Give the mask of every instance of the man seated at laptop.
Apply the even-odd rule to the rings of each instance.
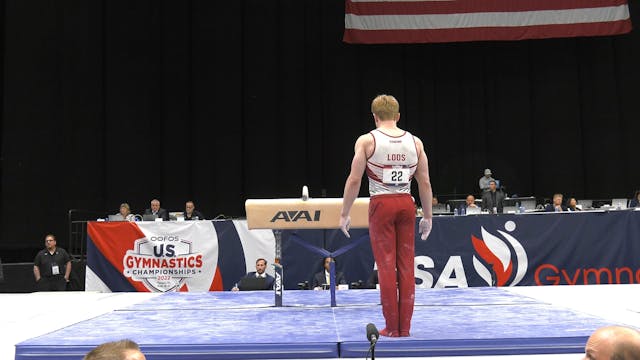
[[[471,194],[467,196],[465,202],[465,207],[466,209],[471,208],[478,208],[478,207],[475,203],[475,197]]]
[[[464,204],[466,214],[479,214],[481,211],[480,206],[479,208],[475,202],[475,198],[472,194],[468,195],[465,201],[465,206]]]
[[[145,210],[144,216],[145,215],[153,215],[158,218],[162,218],[164,222],[169,220],[169,213],[164,209],[160,207],[160,201],[157,199],[153,199],[150,204],[150,208]]]
[[[131,214],[130,207],[127,203],[122,203],[120,206],[119,213],[118,213],[114,215],[110,215],[109,218],[110,221],[134,221],[134,216],[135,215]]]
[[[335,263],[335,259],[328,256],[323,258],[323,270],[315,274],[312,285],[312,289],[317,290],[328,289],[330,282],[330,266],[331,262]],[[335,275],[335,281],[336,285],[341,284],[348,284],[344,277],[343,273],[336,270]]]
[[[187,201],[185,205],[184,219],[185,221],[194,220],[204,220],[204,215],[199,211],[195,209],[195,205],[193,201]]]
[[[267,262],[264,258],[260,258],[256,260],[255,267],[257,271],[247,273],[246,276],[242,278],[238,284],[231,289],[233,291],[244,290],[242,291],[251,290],[272,290],[275,280],[272,276],[266,273]],[[254,281],[254,279],[259,279],[258,281]]]

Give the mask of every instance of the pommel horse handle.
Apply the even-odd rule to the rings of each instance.
[[[283,271],[281,263],[281,229],[335,229],[339,228],[340,213],[342,208],[342,198],[327,198],[311,199],[291,198],[289,199],[247,199],[245,205],[248,229],[272,229],[275,237],[275,259],[274,263],[276,279],[275,292],[275,307],[282,307]],[[350,214],[352,228],[368,228],[368,216],[369,198],[357,198],[352,206]],[[334,280],[331,284],[331,306],[336,307]],[[331,278],[335,280],[335,269],[332,263],[331,270]]]
[[[285,198],[281,199],[247,199],[245,205],[248,229],[338,229],[340,214],[342,207],[342,198],[314,198],[304,201],[299,198]],[[350,214],[352,228],[368,228],[368,214],[369,198],[357,198],[352,206]]]

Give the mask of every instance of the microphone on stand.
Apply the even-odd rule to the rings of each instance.
[[[370,345],[375,345],[377,342],[379,337],[379,333],[376,327],[373,323],[370,323],[366,325],[366,331],[367,339],[372,344]]]
[[[371,354],[371,360],[375,360],[375,346],[377,342],[379,337],[379,333],[376,327],[373,323],[370,323],[366,325],[366,331],[367,339],[370,343],[369,351]]]

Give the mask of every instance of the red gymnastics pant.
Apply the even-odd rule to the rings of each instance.
[[[386,333],[392,336],[409,336],[410,325],[414,307],[415,287],[414,271],[415,229],[415,207],[412,197],[408,194],[394,194],[390,195],[379,195],[371,197],[369,208],[369,233],[373,252],[377,265],[383,315],[386,322]]]

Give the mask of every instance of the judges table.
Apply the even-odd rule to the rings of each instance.
[[[453,216],[434,216],[432,233],[426,242],[416,236],[415,267],[416,287],[445,287],[583,284],[610,283],[640,283],[640,212],[631,210],[565,213],[541,213]],[[256,258],[264,258],[271,262],[275,256],[273,232],[266,230],[248,230],[245,220],[225,220],[219,221],[167,222],[92,222],[88,223],[86,290],[91,291],[196,291],[229,290],[249,271],[254,271]],[[283,230],[282,235],[282,260],[285,289],[297,289],[299,284],[312,280],[313,274],[322,270],[322,259],[312,248],[320,248],[340,255],[336,257],[337,272],[343,272],[348,283],[366,282],[374,266],[367,229],[352,229],[350,240],[337,230]]]

